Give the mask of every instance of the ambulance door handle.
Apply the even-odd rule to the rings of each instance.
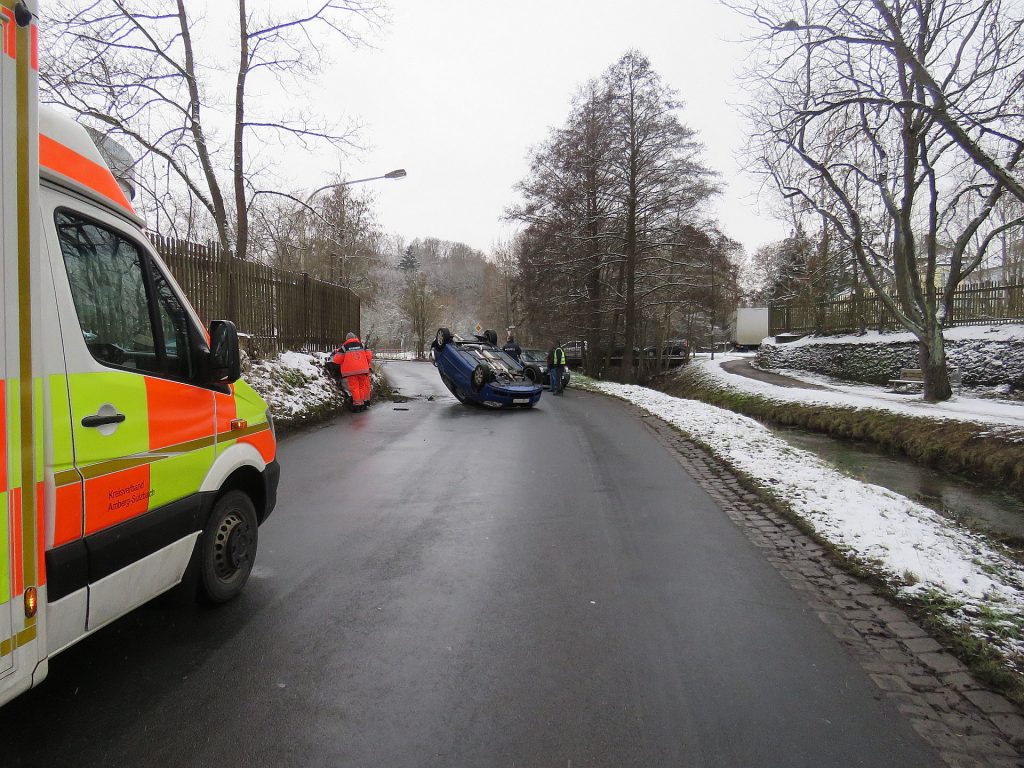
[[[126,417],[123,413],[116,412],[109,414],[103,414],[99,413],[94,415],[83,417],[81,423],[83,427],[92,428],[100,427],[106,425],[120,424],[125,421]]]

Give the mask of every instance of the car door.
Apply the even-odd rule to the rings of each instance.
[[[96,209],[57,207],[53,210],[55,238],[67,281],[56,290],[66,290],[69,301],[59,302],[64,340],[75,466],[83,479],[83,531],[87,550],[90,592],[88,626],[91,630],[142,602],[179,579],[188,555],[185,538],[196,529],[199,484],[212,461],[214,448],[214,392],[190,383],[195,328],[170,282],[137,233]],[[138,564],[175,542],[185,542],[172,558],[162,557],[150,568],[139,569]]]

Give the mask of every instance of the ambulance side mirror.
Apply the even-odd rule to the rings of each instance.
[[[208,383],[212,384],[221,383],[233,383],[240,378],[241,372],[240,352],[237,331],[233,322],[225,320],[213,320],[210,325],[210,349],[208,361],[206,368]]]

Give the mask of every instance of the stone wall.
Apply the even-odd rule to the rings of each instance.
[[[912,341],[883,341],[860,343],[837,343],[825,340],[815,344],[813,339],[791,344],[763,343],[757,353],[757,364],[763,368],[785,368],[822,373],[839,379],[882,385],[897,375],[902,367],[918,367],[917,343]],[[959,368],[965,386],[1008,386],[1014,389],[1024,389],[1024,339],[989,341],[981,339],[947,340],[946,349],[949,366]]]

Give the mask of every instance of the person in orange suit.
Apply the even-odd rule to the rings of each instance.
[[[372,352],[364,346],[360,339],[353,333],[348,333],[344,343],[333,355],[332,362],[337,365],[341,383],[350,409],[354,411],[364,410],[369,405],[371,394],[370,367],[372,359]]]

